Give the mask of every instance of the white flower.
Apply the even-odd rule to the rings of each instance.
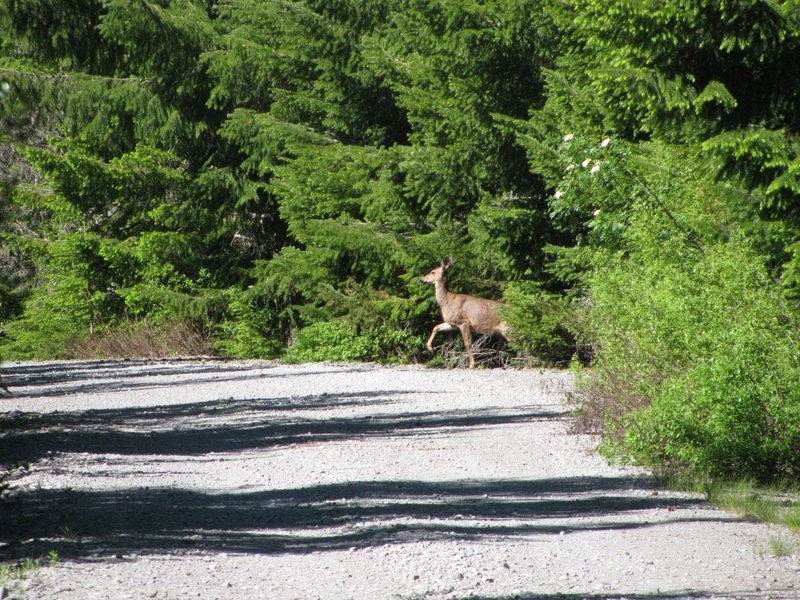
[[[610,138],[604,138],[601,143],[599,147],[604,148],[608,146],[610,142]]]
[[[568,172],[574,169],[575,167],[575,165],[574,164],[570,164],[566,167],[566,171]]]
[[[557,199],[561,198],[564,194],[564,192],[560,190],[556,190],[554,194],[555,199]]]
[[[601,214],[601,210],[600,209],[596,209],[593,213],[594,217],[596,217],[600,215]]]
[[[590,158],[586,158],[581,164],[581,166],[586,169],[591,162],[591,160]]]
[[[565,135],[563,139],[564,142],[568,142],[572,140],[574,138],[574,134],[570,134],[572,133]]]
[[[600,165],[597,163],[596,162],[592,168],[591,167],[590,173],[595,173],[599,171],[600,169]]]

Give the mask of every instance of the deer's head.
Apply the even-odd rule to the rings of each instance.
[[[449,255],[441,261],[440,265],[434,268],[426,275],[421,278],[423,282],[435,285],[439,282],[446,280],[446,271],[452,266],[452,259]]]

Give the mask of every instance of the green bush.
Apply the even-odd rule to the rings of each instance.
[[[214,350],[224,356],[232,358],[271,358],[279,355],[285,341],[269,334],[273,320],[272,312],[266,307],[260,305],[255,297],[246,295],[236,290],[228,290],[226,294],[228,301],[226,317],[216,329],[215,334]]]
[[[513,346],[521,355],[530,357],[541,365],[566,366],[575,355],[577,350],[575,338],[567,328],[570,312],[567,302],[562,297],[543,291],[535,282],[529,283],[511,283],[504,294],[507,305],[503,310],[503,316],[512,327]]]
[[[291,362],[328,361],[344,362],[365,360],[378,361],[391,361],[406,357],[423,344],[421,338],[411,335],[404,331],[384,325],[360,332],[347,320],[317,321],[298,332],[294,344],[287,350],[284,359]]]
[[[800,477],[800,352],[797,317],[786,303],[780,286],[768,278],[762,260],[739,238],[707,245],[702,252],[688,246],[679,237],[668,240],[652,235],[654,228],[633,226],[639,235],[635,252],[605,257],[591,276],[593,337],[597,342],[596,376],[588,389],[591,409],[599,412],[607,434],[605,451],[650,465],[679,467],[714,476],[747,476],[759,479]]]
[[[86,338],[90,336],[90,317],[84,306],[69,307],[62,303],[62,296],[74,290],[67,288],[71,282],[60,282],[56,289],[37,288],[26,303],[26,309],[22,316],[3,325],[5,335],[0,340],[0,346],[6,359],[26,360],[35,359],[59,359],[70,358],[67,353],[67,344],[72,340]]]
[[[102,322],[107,308],[114,300],[114,293],[103,289],[98,283],[105,265],[94,257],[100,240],[92,234],[73,233],[64,235],[62,240],[51,243],[46,265],[42,267],[37,287],[33,288],[26,297],[21,313],[3,326],[7,335],[1,340],[5,350],[4,354],[10,358],[26,359],[41,358],[66,358],[66,343],[70,340],[89,336]]]

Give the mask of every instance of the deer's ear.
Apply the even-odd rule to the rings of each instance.
[[[448,269],[452,266],[452,258],[451,256],[447,256],[441,261],[441,265],[443,269],[447,270]]]

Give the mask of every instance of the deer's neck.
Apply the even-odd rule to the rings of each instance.
[[[444,307],[448,303],[449,297],[449,292],[447,288],[447,281],[443,279],[436,282],[435,287],[435,296],[438,303],[440,307]]]

